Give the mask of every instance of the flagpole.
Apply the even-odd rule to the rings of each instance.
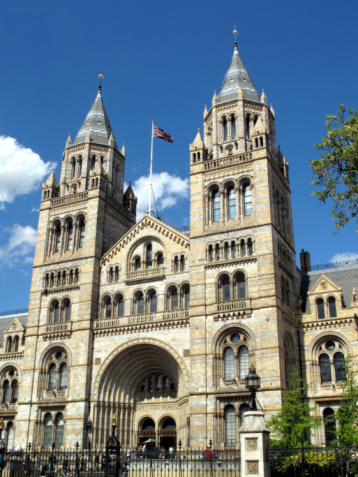
[[[152,171],[153,153],[153,133],[154,121],[152,121],[151,143],[151,149],[150,168],[150,175],[149,194],[149,215],[151,215],[151,206],[152,188]]]

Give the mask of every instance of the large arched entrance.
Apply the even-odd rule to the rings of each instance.
[[[183,429],[183,435],[177,436],[184,441],[186,437],[186,413],[185,408],[188,404],[186,398],[188,394],[188,375],[185,364],[177,352],[166,344],[154,339],[134,340],[121,346],[109,356],[102,366],[95,384],[94,394],[98,398],[93,404],[93,445],[97,447],[103,446],[111,430],[111,419],[115,412],[117,416],[117,435],[122,445],[132,447],[142,443],[148,439],[156,439],[156,446],[160,445],[160,438],[165,439],[165,447],[176,444],[177,438],[176,429]],[[147,419],[152,419],[152,424],[156,423],[153,429],[143,426]],[[171,415],[173,422],[169,421],[164,425],[166,419]],[[159,437],[159,428],[162,433]]]
[[[154,421],[150,418],[146,418],[141,424],[139,432],[139,440],[138,444],[143,445],[144,443],[149,444],[151,444],[147,447],[152,447],[156,442],[156,436],[155,425]]]
[[[168,417],[170,418],[165,418],[162,422],[160,432],[159,430],[160,436],[160,448],[168,449],[171,447],[176,448],[177,441],[176,424],[175,419]]]

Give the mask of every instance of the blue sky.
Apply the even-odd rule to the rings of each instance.
[[[160,4],[146,1],[66,1],[59,2],[34,0],[30,2],[20,1],[3,3],[0,21],[1,75],[0,136],[6,136],[0,142],[0,310],[27,307],[31,278],[31,267],[42,181],[55,162],[58,178],[62,154],[68,134],[74,139],[96,95],[99,71],[103,68],[103,98],[117,142],[126,146],[126,182],[130,180],[140,188],[149,170],[151,120],[175,137],[175,144],[155,141],[154,162],[157,184],[161,184],[158,194],[164,216],[179,226],[188,223],[189,203],[182,193],[186,190],[189,170],[189,147],[202,123],[204,105],[210,106],[214,90],[219,90],[233,52],[233,26],[237,25],[239,53],[260,95],[263,88],[276,113],[277,141],[290,166],[296,252],[304,248],[310,252],[312,263],[326,263],[338,254],[358,254],[357,234],[353,223],[334,236],[329,205],[321,206],[312,195],[312,175],[308,161],[318,156],[313,147],[323,135],[326,115],[336,112],[341,102],[358,110],[358,78],[357,41],[358,2],[354,0],[266,1],[169,1]]]

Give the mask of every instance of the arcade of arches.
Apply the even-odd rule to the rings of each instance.
[[[145,441],[154,442],[162,447],[175,446],[177,441],[187,439],[188,431],[187,415],[189,414],[188,401],[188,384],[185,366],[178,356],[174,357],[170,352],[155,344],[140,342],[121,351],[105,364],[97,388],[97,400],[94,404],[94,433],[92,437],[94,446],[103,446],[110,430],[112,415],[117,413],[119,428],[119,438],[123,445],[132,447],[142,445]]]

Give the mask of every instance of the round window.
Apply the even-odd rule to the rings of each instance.
[[[231,338],[231,342],[234,343],[234,344],[239,342],[240,341],[240,337],[239,334],[236,333],[232,335]]]
[[[14,376],[14,370],[12,370],[9,372],[9,376],[12,377]]]
[[[59,360],[61,360],[62,356],[62,352],[58,352],[56,355],[56,359]]]
[[[335,343],[332,341],[328,341],[326,344],[326,349],[330,351],[334,350],[335,346]]]

